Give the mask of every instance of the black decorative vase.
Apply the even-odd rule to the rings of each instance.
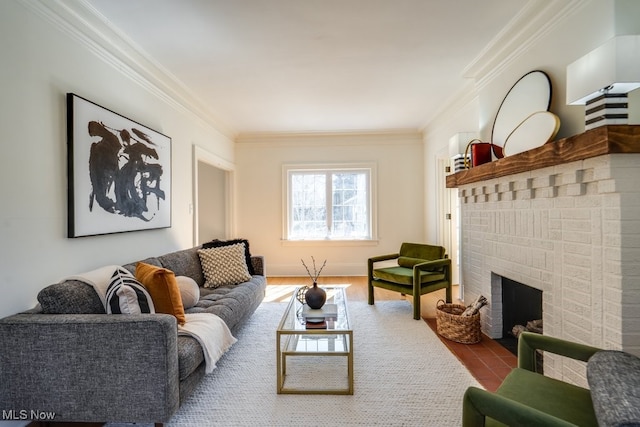
[[[314,282],[312,287],[308,288],[305,294],[305,299],[308,306],[313,309],[320,309],[324,304],[326,300],[326,294],[325,290],[317,286],[317,282]]]

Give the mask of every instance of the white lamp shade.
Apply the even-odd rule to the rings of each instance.
[[[567,66],[567,82],[566,103],[572,105],[584,105],[589,100],[603,93],[603,89],[611,87],[606,93],[613,94],[624,94],[640,87],[640,35],[633,35],[629,36],[618,36],[611,39],[591,52]]]

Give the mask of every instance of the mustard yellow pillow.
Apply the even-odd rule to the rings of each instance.
[[[150,295],[157,313],[164,313],[174,315],[180,325],[184,325],[186,321],[184,309],[179,288],[174,273],[167,269],[140,262],[136,264],[135,276],[137,280],[141,282],[147,290]]]

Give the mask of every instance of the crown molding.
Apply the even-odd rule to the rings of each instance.
[[[151,57],[140,47],[121,31],[113,25],[86,0],[79,0],[72,2],[60,0],[19,0],[23,5],[58,29],[83,45],[94,55],[130,79],[180,112],[190,115],[207,127],[233,140],[236,132],[216,118],[203,102],[170,72]]]
[[[527,52],[532,45],[559,25],[570,15],[587,4],[590,0],[531,0],[498,34],[463,71],[463,76],[474,79],[479,89],[500,75],[505,68]]]
[[[422,131],[411,129],[390,129],[392,130],[370,131],[326,132],[306,132],[302,133],[294,132],[260,132],[239,134],[236,139],[236,147],[256,145],[275,147],[302,146],[325,146],[329,145],[338,146],[383,145],[422,144],[423,136]]]

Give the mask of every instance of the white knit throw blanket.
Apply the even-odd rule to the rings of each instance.
[[[61,281],[70,280],[75,280],[80,281],[92,286],[100,298],[104,306],[106,303],[106,297],[107,289],[110,283],[113,274],[115,270],[122,267],[115,265],[108,265],[103,267],[87,272],[67,277]]]
[[[219,316],[209,313],[186,313],[186,323],[182,326],[178,326],[178,335],[186,335],[194,337],[200,344],[203,349],[206,365],[206,373],[209,374],[216,368],[216,363],[219,359],[237,340],[232,334],[225,322]]]

